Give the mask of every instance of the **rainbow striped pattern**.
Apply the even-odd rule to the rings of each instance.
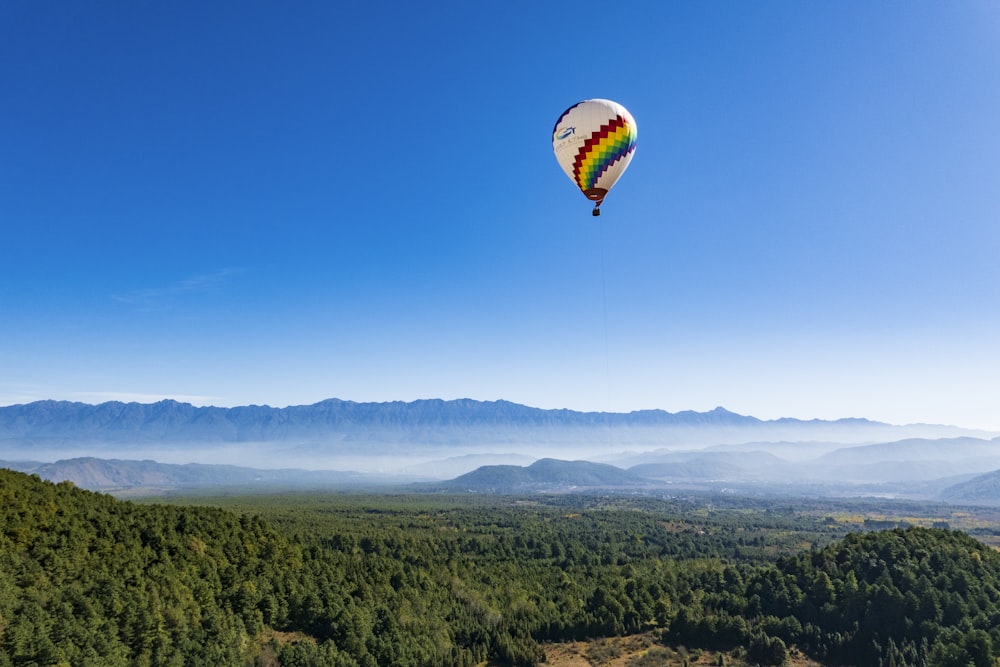
[[[627,122],[621,115],[617,115],[588,138],[580,148],[574,160],[573,172],[576,183],[584,191],[596,188],[601,175],[605,173],[610,166],[627,155],[635,149],[636,136]]]
[[[618,103],[605,99],[588,99],[571,106],[558,119],[552,133],[552,146],[557,162],[570,179],[582,192],[587,199],[596,203],[595,212],[633,159],[636,146],[637,124],[627,109]]]

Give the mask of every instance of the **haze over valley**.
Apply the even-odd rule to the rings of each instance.
[[[561,491],[600,488],[661,492],[686,488],[748,493],[778,493],[841,496],[864,495],[1000,503],[1000,490],[978,478],[1000,470],[1000,440],[995,433],[931,424],[894,425],[857,418],[835,420],[759,419],[718,408],[711,411],[605,413],[539,409],[504,401],[444,400],[368,403],[332,399],[311,405],[280,408],[249,406],[232,408],[200,407],[169,400],[150,404],[111,402],[96,404],[44,401],[0,408],[0,460],[6,466],[56,481],[69,480],[80,486],[122,493],[216,486],[343,488],[413,485],[483,493]]]

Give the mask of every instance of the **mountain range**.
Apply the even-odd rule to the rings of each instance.
[[[150,404],[110,402],[95,405],[61,401],[44,401],[0,407],[0,447],[44,451],[87,445],[88,450],[139,449],[166,446],[185,449],[193,455],[209,446],[268,443],[309,448],[315,453],[406,453],[412,447],[456,449],[503,445],[562,448],[666,447],[741,444],[752,440],[819,441],[860,444],[908,438],[979,437],[984,434],[955,427],[920,424],[900,426],[854,418],[831,421],[790,419],[762,420],[717,408],[708,412],[647,410],[624,413],[583,412],[534,408],[505,401],[447,400],[434,399],[409,402],[363,403],[331,399],[311,405],[277,408],[256,405],[228,408],[204,407],[168,400]]]
[[[96,405],[52,400],[0,408],[0,457],[6,465],[51,479],[69,479],[86,488],[118,489],[240,485],[352,486],[437,480],[452,489],[477,489],[481,492],[605,487],[636,488],[667,485],[706,488],[781,489],[790,492],[936,497],[957,485],[1000,469],[1000,441],[993,434],[947,426],[920,424],[899,426],[855,418],[836,420],[759,419],[718,408],[707,412],[645,410],[625,414],[538,409],[505,401],[443,400],[364,403],[332,399],[308,406],[199,407],[170,400],[149,404],[110,402]]]

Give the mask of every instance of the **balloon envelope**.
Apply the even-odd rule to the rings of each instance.
[[[581,102],[569,108],[560,116],[555,125],[552,139],[555,156],[561,167],[587,198],[600,204],[608,192],[624,172],[633,157],[636,145],[637,127],[634,119],[625,107],[613,101],[602,99],[589,99]]]

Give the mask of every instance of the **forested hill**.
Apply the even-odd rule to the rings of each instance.
[[[529,667],[542,661],[540,642],[651,632],[669,644],[728,651],[752,664],[781,664],[792,645],[830,665],[992,666],[1000,648],[1000,555],[962,533],[918,528],[835,537],[828,523],[783,513],[713,510],[707,513],[680,502],[556,496],[508,501],[420,499],[386,500],[304,496],[264,517],[209,508],[135,504],[0,469],[0,667],[35,664],[112,667],[131,665],[205,664],[220,667],[256,664],[349,667],[470,667],[484,663]],[[803,554],[789,550],[804,540],[827,545]],[[270,509],[274,498],[256,506]]]
[[[53,484],[22,474],[0,469],[0,665],[85,665],[190,664],[239,665],[256,651],[248,646],[248,637],[262,630],[265,619],[274,622],[274,609],[260,602],[273,599],[275,583],[294,581],[302,564],[300,551],[263,522],[212,509],[139,506],[75,488],[70,483]]]
[[[1000,651],[1000,554],[965,534],[933,529],[911,528],[871,533],[853,533],[828,547],[779,561],[775,568],[758,568],[736,594],[733,586],[718,586],[698,604],[680,609],[669,631],[674,636],[705,645],[728,646],[748,635],[744,628],[747,619],[765,635],[795,644],[827,665],[901,665],[949,667],[993,667]]]
[[[777,579],[763,579],[750,596],[758,595],[761,614],[793,615],[804,627],[796,641],[813,648],[813,653],[843,664],[920,664],[992,667],[1000,647],[1000,554],[962,533],[911,528],[868,534],[853,534],[819,552],[801,555],[778,564],[786,576],[787,587]]]

